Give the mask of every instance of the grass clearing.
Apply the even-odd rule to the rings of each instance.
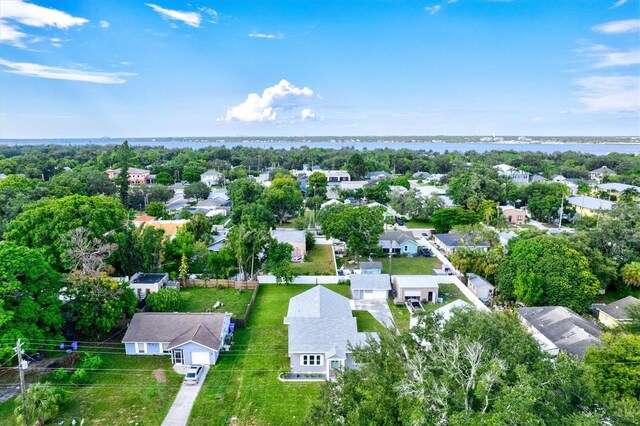
[[[183,301],[180,308],[180,312],[206,312],[208,309],[211,312],[231,312],[234,317],[243,317],[245,313],[253,293],[253,289],[239,290],[228,287],[187,287],[180,290]],[[217,301],[223,302],[224,306],[214,310],[213,307]]]
[[[384,330],[384,326],[376,319],[372,315],[370,312],[366,311],[354,310],[356,311],[352,311],[353,315],[357,320],[357,328],[358,332],[376,332],[380,333]]]
[[[286,383],[278,380],[279,373],[290,371],[290,367],[287,349],[287,327],[282,323],[287,312],[289,299],[313,287],[312,285],[280,285],[271,284],[260,286],[255,304],[246,328],[236,330],[234,338],[235,342],[230,351],[221,353],[218,363],[211,368],[192,411],[189,421],[190,426],[229,424],[233,416],[237,419],[234,424],[249,425],[297,425],[301,423],[313,402],[317,399],[321,383]],[[346,296],[349,294],[349,285],[326,285],[326,287]]]
[[[396,327],[400,332],[405,331],[409,329],[410,321],[410,315],[408,309],[403,305],[396,305],[393,300],[388,300],[388,304],[392,314]]]
[[[292,263],[292,267],[296,275],[335,275],[336,271],[333,258],[333,246],[329,244],[323,244],[321,245],[316,245],[312,250],[308,252],[303,263]]]
[[[438,269],[442,267],[441,262],[435,257],[426,257],[422,256],[412,257],[398,257],[394,256],[391,260],[391,274],[396,275],[434,275],[433,269]],[[389,264],[390,262],[388,257],[382,257],[378,258],[374,258],[373,261],[378,261],[382,263],[382,273],[389,273]]]
[[[410,220],[404,221],[404,226],[405,226],[410,229],[429,229],[434,228],[434,226],[430,221],[426,221],[417,219],[412,219]]]
[[[60,412],[49,424],[70,424],[74,418],[78,422],[85,418],[85,425],[121,425],[132,424],[156,426],[162,423],[181,385],[182,377],[172,370],[170,356],[129,356],[122,354],[101,354],[104,362],[100,370],[89,372],[90,384],[79,386],[66,383],[58,385],[64,392],[64,400],[60,407]],[[13,419],[14,398],[0,404],[0,424],[14,424]],[[161,375],[164,382],[157,379]]]

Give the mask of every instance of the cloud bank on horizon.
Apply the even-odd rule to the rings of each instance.
[[[214,10],[205,0],[153,0],[146,3],[114,0],[108,8],[93,8],[89,2],[56,2],[49,0],[0,0],[0,74],[5,102],[0,103],[0,137],[90,136],[97,134],[161,135],[198,134],[244,135],[401,134],[528,134],[551,135],[588,134],[640,135],[640,20],[637,16],[640,0],[593,2],[572,8],[570,20],[566,10],[544,2],[441,0],[397,4],[381,1],[364,2],[346,0],[337,8],[326,2],[291,3],[273,1],[268,6],[245,1],[218,0]]]

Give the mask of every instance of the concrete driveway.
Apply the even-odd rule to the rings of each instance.
[[[170,409],[161,426],[186,426],[190,415],[191,410],[209,370],[209,366],[204,366],[204,371],[199,381],[196,385],[182,385]]]
[[[354,300],[354,310],[365,310],[371,313],[374,318],[384,325],[388,327],[394,328],[395,326],[393,320],[392,314],[388,305],[387,301],[375,300]]]

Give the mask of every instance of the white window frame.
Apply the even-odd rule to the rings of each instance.
[[[146,354],[147,352],[147,343],[145,342],[135,342],[136,355],[137,354]],[[142,351],[140,350],[142,347]]]
[[[167,349],[169,345],[169,343],[162,343],[161,341],[160,346],[161,352],[164,354],[171,354],[171,351]]]
[[[302,366],[323,366],[323,359],[322,355],[318,354],[304,354],[302,355],[301,356],[301,362],[300,362]],[[313,360],[313,363],[310,362]]]

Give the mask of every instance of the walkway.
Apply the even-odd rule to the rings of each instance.
[[[186,426],[190,415],[191,410],[209,370],[209,366],[204,366],[204,371],[199,381],[196,385],[182,385],[170,409],[161,426]]]
[[[386,300],[385,301],[375,300],[354,300],[354,310],[364,310],[370,312],[374,318],[387,327],[395,328],[391,311]]]

